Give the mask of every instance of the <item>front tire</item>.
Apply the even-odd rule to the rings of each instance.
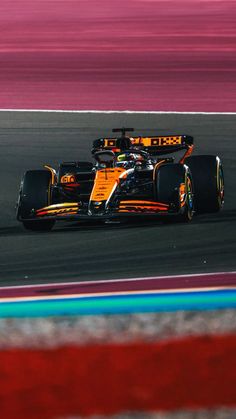
[[[195,197],[195,207],[197,213],[211,213],[218,212],[223,207],[224,199],[224,178],[222,165],[219,157],[211,155],[200,155],[198,156],[192,156],[186,159],[185,163],[189,168],[191,172],[193,180],[194,189]]]
[[[32,217],[32,211],[42,208],[50,204],[50,200],[51,198],[50,193],[51,175],[49,171],[43,170],[32,170],[26,172],[21,185],[18,203],[17,212],[17,219],[21,221],[27,230],[38,231],[47,231],[51,230],[56,221],[53,220],[29,220],[30,217]]]
[[[155,199],[159,202],[170,204],[174,205],[174,209],[180,213],[176,216],[172,216],[175,221],[179,221],[186,222],[191,221],[194,213],[193,186],[191,174],[189,170],[185,165],[179,164],[163,164],[157,171],[155,178]]]

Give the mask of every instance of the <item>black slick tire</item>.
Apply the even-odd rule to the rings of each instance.
[[[193,191],[193,187],[192,183],[191,174],[189,170],[185,165],[179,164],[165,164],[160,167],[155,175],[155,182],[154,187],[155,191],[154,195],[156,200],[159,202],[174,205],[173,210],[180,213],[170,218],[172,220],[186,222],[191,221],[194,213]],[[166,221],[168,221],[169,217],[170,216],[166,217]]]
[[[195,198],[195,208],[197,213],[212,213],[220,211],[223,205],[224,201],[224,178],[222,165],[219,157],[211,155],[201,155],[197,156],[192,156],[186,159],[185,163],[189,168],[192,175],[194,188]]]
[[[22,181],[19,197],[18,203],[17,214],[17,218],[22,222],[24,226],[27,230],[40,231],[47,231],[51,230],[55,222],[54,220],[28,220],[32,215],[32,210],[36,210],[44,207],[50,204],[50,191],[51,175],[49,171],[45,170],[32,170],[26,172]]]

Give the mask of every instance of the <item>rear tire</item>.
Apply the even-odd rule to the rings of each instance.
[[[155,199],[159,202],[170,204],[170,203],[174,204],[176,211],[180,212],[177,216],[173,216],[174,221],[181,221],[186,222],[191,221],[194,213],[193,196],[193,187],[191,175],[189,169],[185,166],[181,164],[163,164],[157,171],[155,178]],[[168,221],[169,216],[166,220]]]
[[[223,205],[224,201],[224,178],[222,165],[219,157],[211,155],[201,155],[197,156],[192,156],[186,159],[185,163],[189,168],[192,175],[194,188],[195,200],[195,208],[197,213],[212,213],[220,211]]]
[[[32,170],[25,173],[22,183],[18,203],[17,214],[17,218],[22,222],[24,226],[27,230],[40,231],[47,231],[51,230],[56,221],[53,220],[23,220],[32,217],[32,210],[36,210],[44,207],[50,204],[50,194],[51,172],[44,170]]]

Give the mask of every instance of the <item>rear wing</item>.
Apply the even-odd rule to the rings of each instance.
[[[125,149],[141,149],[150,153],[151,154],[159,154],[170,153],[178,151],[183,149],[187,149],[193,145],[193,137],[186,135],[171,135],[169,136],[159,136],[141,137],[143,136],[135,137],[107,138],[102,138],[94,141],[93,146],[95,150],[112,150],[115,152],[119,152]],[[121,142],[123,146],[121,148]]]

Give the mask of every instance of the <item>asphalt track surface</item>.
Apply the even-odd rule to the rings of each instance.
[[[122,278],[236,270],[236,207],[235,176],[236,159],[235,155],[236,115],[191,115],[169,114],[101,114],[14,112],[0,112],[1,185],[0,204],[0,285],[9,285]],[[21,177],[26,170],[41,168],[43,164],[49,163],[55,166],[61,161],[66,160],[89,159],[92,139],[111,135],[111,128],[124,125],[136,127],[135,134],[148,134],[185,133],[195,136],[196,154],[216,154],[220,156],[224,165],[226,189],[226,201],[223,211],[217,214],[197,216],[190,224],[178,224],[164,225],[157,221],[135,221],[119,224],[58,223],[51,233],[28,232],[16,221],[14,209]]]

